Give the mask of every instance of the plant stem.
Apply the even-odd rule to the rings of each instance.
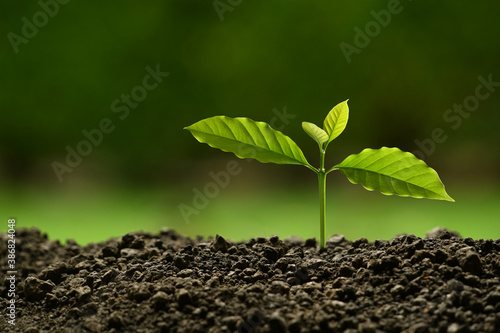
[[[324,249],[326,243],[325,238],[326,213],[326,176],[327,174],[324,167],[325,157],[325,150],[321,149],[320,156],[320,168],[318,174],[319,191],[320,209],[320,249]]]

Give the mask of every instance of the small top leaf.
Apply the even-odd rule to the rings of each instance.
[[[312,123],[308,122],[302,122],[302,127],[305,132],[312,138],[317,142],[320,148],[321,149],[323,145],[329,138],[328,134],[322,129],[316,125]]]
[[[264,163],[293,164],[310,166],[302,151],[292,139],[280,132],[270,127],[267,123],[261,122],[257,122],[248,118],[232,118],[224,116],[214,116],[200,121],[190,126],[186,127],[199,142],[206,143],[212,147],[220,149],[226,152],[231,152],[240,158],[253,158]]]
[[[349,181],[355,184],[360,184],[368,190],[377,190],[387,195],[411,196],[417,198],[425,198],[451,201],[455,201],[446,192],[444,187],[436,171],[428,166],[425,162],[419,159],[409,152],[404,152],[397,148],[391,148],[383,147],[379,149],[365,149],[361,153],[348,156],[344,161],[334,167],[338,169],[348,177]]]
[[[325,145],[325,149],[328,144],[341,134],[347,125],[349,113],[349,109],[347,104],[348,100],[340,103],[335,106],[328,114],[324,121],[324,128],[325,132],[329,135],[329,138]]]

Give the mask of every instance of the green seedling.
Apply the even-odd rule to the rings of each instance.
[[[325,155],[329,144],[343,132],[347,124],[349,113],[347,100],[333,107],[326,117],[322,129],[313,123],[303,122],[302,126],[305,132],[317,142],[320,154],[319,168],[312,166],[306,159],[302,151],[292,139],[263,122],[259,122],[246,118],[232,118],[224,116],[217,116],[205,119],[185,128],[200,142],[223,151],[233,153],[240,158],[252,158],[264,163],[289,164],[302,165],[313,171],[318,175],[320,208],[320,247],[325,248],[326,198],[326,176],[331,172],[337,170],[346,175],[350,182],[361,185],[368,190],[377,190],[386,195],[394,195],[451,201],[455,201],[447,193],[436,171],[409,152],[404,152],[397,148],[366,149],[357,154],[348,156],[344,161],[328,169],[325,168]]]

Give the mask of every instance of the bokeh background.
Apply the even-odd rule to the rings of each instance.
[[[328,234],[340,233],[351,239],[360,237],[389,239],[400,233],[423,234],[436,226],[444,226],[474,238],[500,238],[499,212],[500,123],[499,2],[413,1],[195,1],[25,1],[1,0],[0,17],[0,200],[1,231],[7,229],[7,218],[16,218],[18,227],[37,226],[51,238],[63,241],[71,238],[82,244],[141,230],[156,232],[166,226],[188,236],[220,234],[234,240],[270,235],[312,237],[318,236],[318,201],[315,174],[302,167],[250,163],[198,143],[183,127],[212,115],[245,116],[274,124],[298,143],[311,163],[317,164],[317,145],[301,130],[301,121],[320,123],[333,106],[349,97],[350,119],[346,131],[329,147],[328,164],[338,163],[347,156],[368,147],[393,146],[416,153],[438,171],[455,203],[384,196],[349,183],[342,174],[331,173],[328,180]],[[104,118],[110,120],[113,131],[103,134],[74,167],[67,166],[68,149],[85,149],[85,131],[97,130]],[[213,174],[220,174],[233,159],[242,170],[224,186],[214,187]],[[163,72],[152,90],[142,89],[145,76],[156,70]],[[465,103],[474,111],[457,113],[452,108]],[[54,161],[67,167],[59,178],[54,169]],[[485,89],[479,77],[495,82]],[[442,131],[437,143],[432,133],[438,129]],[[195,194],[208,190],[206,200]],[[484,99],[474,99],[478,88]],[[138,100],[125,101],[133,92]],[[183,216],[179,207],[191,207]]]

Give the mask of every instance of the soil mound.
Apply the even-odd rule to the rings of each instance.
[[[252,239],[246,242],[232,243],[219,236],[214,239],[192,239],[184,237],[171,230],[162,230],[160,234],[130,233],[120,238],[82,247],[71,241],[63,245],[34,229],[17,229],[16,236],[16,328],[7,323],[8,289],[7,234],[0,235],[0,298],[2,317],[0,330],[31,333],[42,332],[271,332],[345,332],[352,333],[407,332],[419,333],[500,332],[500,240],[462,239],[458,234],[442,229],[433,230],[424,238],[408,235],[398,236],[389,241],[358,239],[350,242],[340,235],[331,236],[324,251],[319,251],[315,239],[290,238],[282,240],[277,237]]]

